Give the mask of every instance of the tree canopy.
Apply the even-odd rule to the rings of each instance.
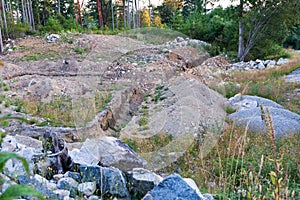
[[[1,15],[0,19],[1,29],[1,35],[5,41],[9,38],[13,38],[20,37],[26,33],[34,32],[38,31],[43,32],[58,32],[64,30],[72,30],[81,31],[87,29],[96,30],[115,30],[130,29],[153,26],[165,28],[180,31],[192,38],[203,40],[212,44],[213,54],[224,53],[235,56],[240,60],[267,57],[284,45],[299,49],[299,36],[300,10],[299,0],[240,0],[239,5],[225,8],[218,7],[208,11],[209,6],[221,0],[164,0],[162,4],[154,7],[151,0],[144,4],[137,0],[56,0],[1,0]]]

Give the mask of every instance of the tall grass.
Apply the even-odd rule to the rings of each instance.
[[[229,123],[217,144],[207,156],[203,157],[200,150],[201,142],[196,140],[183,157],[169,167],[162,170],[159,172],[171,173],[179,169],[180,173],[183,177],[192,177],[197,183],[202,192],[208,192],[216,195],[217,199],[295,199],[300,198],[299,194],[300,190],[300,135],[293,135],[275,140],[274,134],[273,123],[268,110],[262,110],[262,114],[263,120],[268,128],[268,132],[264,134],[252,133],[245,127],[239,127],[233,122]]]

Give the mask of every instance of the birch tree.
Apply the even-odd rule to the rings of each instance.
[[[266,39],[269,35],[268,33],[274,32],[277,34],[280,30],[271,30],[275,27],[271,25],[273,24],[289,26],[300,22],[300,17],[299,0],[267,0],[246,1],[240,0],[240,5],[239,34],[238,57],[239,61],[243,61],[250,51],[257,43],[260,40]],[[284,35],[278,35],[278,37],[284,37]],[[245,30],[247,27],[247,31]]]

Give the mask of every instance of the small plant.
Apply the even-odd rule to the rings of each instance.
[[[148,123],[148,118],[144,116],[140,118],[138,122],[139,126],[146,126]]]
[[[82,54],[88,51],[89,48],[88,45],[83,45],[85,46],[77,46],[73,48],[74,52],[78,54]]]
[[[7,120],[3,120],[1,123],[2,128],[3,127],[5,127],[9,126],[9,122]]]
[[[10,89],[8,85],[4,85],[3,88],[4,91],[9,91]]]
[[[237,111],[237,110],[229,106],[227,106],[226,105],[225,110],[227,114],[231,114]]]

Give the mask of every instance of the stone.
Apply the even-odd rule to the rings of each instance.
[[[156,174],[146,169],[140,168],[136,168],[127,173],[128,186],[129,190],[133,197],[141,199],[146,193],[154,188],[163,178]]]
[[[70,197],[74,197],[78,194],[77,193],[78,182],[73,179],[69,177],[65,177],[67,178],[61,178],[57,183],[57,187],[58,189],[69,190],[70,192]]]
[[[14,178],[18,176],[19,175],[26,175],[26,172],[23,165],[20,160],[14,159],[12,159],[7,161],[4,168],[3,173],[12,178]],[[32,147],[24,148],[26,147],[20,149],[16,149],[18,155],[26,159],[29,165],[29,169],[30,173],[33,173],[34,167],[33,161],[32,160],[34,156],[37,152],[35,148],[30,148]]]
[[[286,63],[290,60],[287,58],[280,58],[277,62],[276,64],[279,65],[281,65]]]
[[[104,167],[96,166],[84,166],[82,165],[78,167],[81,174],[82,180],[82,182],[96,182],[98,191],[101,193],[101,196],[109,198],[116,197],[124,198],[128,198],[129,197],[129,193],[126,186],[126,181],[122,173],[119,169],[112,169]]]
[[[255,96],[243,95],[243,96],[239,94],[231,98],[230,98],[226,104],[232,108],[237,110],[237,111],[229,115],[228,118],[237,122],[238,124],[243,125],[248,127],[249,131],[253,132],[264,133],[267,131],[266,127],[264,123],[261,118],[261,111],[260,106],[263,106],[265,110],[268,108],[272,119],[275,132],[275,137],[277,138],[291,134],[295,134],[300,133],[300,115],[297,114],[285,109],[280,105],[273,101],[260,97]]]
[[[205,198],[201,193],[198,187],[193,179],[187,178],[183,178],[184,181],[196,192],[201,199],[205,199]]]
[[[202,200],[202,199],[193,188],[192,188],[182,179],[180,175],[176,174],[171,174],[173,175],[168,176],[155,187],[145,195],[144,200],[153,200],[151,199],[158,200],[172,200],[176,199],[189,200]]]
[[[53,193],[58,195],[60,197],[58,198],[64,199],[65,197],[69,197],[70,195],[70,191],[66,190],[58,189],[57,190],[53,190]]]
[[[101,137],[99,138],[90,140],[89,138],[84,142],[80,150],[81,151],[76,150],[71,152],[70,155],[75,163],[86,165],[95,165],[99,164],[105,167],[115,167],[125,172],[133,169],[134,168],[144,167],[147,162],[138,155],[127,145],[118,139],[113,137]]]
[[[47,35],[46,38],[48,43],[55,43],[59,38],[60,40],[61,36],[57,34],[49,34],[51,35]]]
[[[65,177],[69,177],[74,179],[75,181],[80,182],[81,181],[81,177],[80,173],[76,172],[73,172],[69,171],[67,172],[62,176]]]
[[[19,175],[17,178],[18,184],[23,184],[28,185],[32,187],[33,187],[45,197],[45,199],[57,200],[61,199],[58,197],[60,196],[56,194],[44,185],[34,178],[31,178],[26,175]]]
[[[261,70],[265,69],[265,64],[264,66],[263,62],[259,62],[256,66],[257,69]]]
[[[91,196],[87,199],[90,200],[99,200],[99,197],[97,196],[93,196],[95,195]]]
[[[276,65],[276,61],[272,60],[267,60],[265,63],[265,64],[267,67],[268,68],[274,67]]]
[[[96,182],[84,182],[86,183],[82,183],[78,185],[78,191],[82,193],[87,196],[89,196],[93,195],[96,190]]]

